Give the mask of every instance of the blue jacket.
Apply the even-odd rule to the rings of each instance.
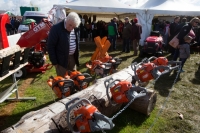
[[[62,21],[53,26],[52,27],[49,34],[48,39],[47,45],[49,57],[53,65],[59,65],[65,68],[67,68],[68,62],[69,50],[70,36],[70,32],[65,29],[64,25],[64,21]],[[76,65],[79,66],[79,45],[78,40],[79,34],[78,29],[74,29],[76,37],[76,49],[74,55]]]

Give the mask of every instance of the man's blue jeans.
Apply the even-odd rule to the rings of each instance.
[[[116,50],[116,35],[111,35],[113,36],[109,35],[108,38],[109,36],[109,40],[111,44],[112,49],[115,50]]]

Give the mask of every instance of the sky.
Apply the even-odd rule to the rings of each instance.
[[[22,6],[32,6],[39,7],[41,11],[45,11],[43,12],[48,13],[48,11],[50,11],[53,6],[53,4],[66,4],[66,1],[69,2],[74,0],[0,0],[0,10],[8,10],[12,12],[12,13],[16,15],[20,15],[20,12],[19,7]],[[133,6],[131,7],[140,6],[148,0],[117,0],[128,5],[129,5]],[[180,1],[181,4],[181,1],[187,2],[200,5],[199,4],[199,0],[177,0],[175,1]],[[84,0],[86,1],[88,0]]]
[[[53,6],[53,4],[62,4],[66,3],[66,0],[0,0],[0,10],[8,10],[12,12],[13,14],[17,15],[21,15],[20,12],[20,11],[19,7],[22,6],[32,6],[39,7],[41,11],[43,11],[47,13],[49,12],[47,11],[50,11]],[[68,2],[73,1],[71,0],[67,0]]]

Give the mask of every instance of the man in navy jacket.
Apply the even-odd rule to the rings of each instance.
[[[73,12],[72,12],[68,14],[68,15],[64,20],[58,23],[51,28],[48,38],[47,46],[48,48],[48,52],[50,60],[55,67],[56,68],[56,72],[58,76],[64,76],[68,70],[76,70],[76,65],[79,66],[79,43],[78,39],[79,35],[78,28],[77,28],[81,22],[79,17],[77,13]]]

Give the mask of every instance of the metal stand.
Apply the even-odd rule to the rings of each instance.
[[[15,72],[16,72],[29,63],[25,63],[23,64],[22,64],[17,68],[13,70],[9,71],[9,73],[2,77],[0,77],[0,81],[4,80],[6,78],[11,75],[12,75],[13,80],[13,84],[7,89],[1,93],[0,94],[0,103],[4,102],[6,100],[12,100],[16,101],[25,100],[34,100],[37,98],[35,97],[19,97],[18,90],[18,86],[17,86],[19,79],[17,82],[16,79]],[[9,98],[15,91],[16,97],[14,98]]]

